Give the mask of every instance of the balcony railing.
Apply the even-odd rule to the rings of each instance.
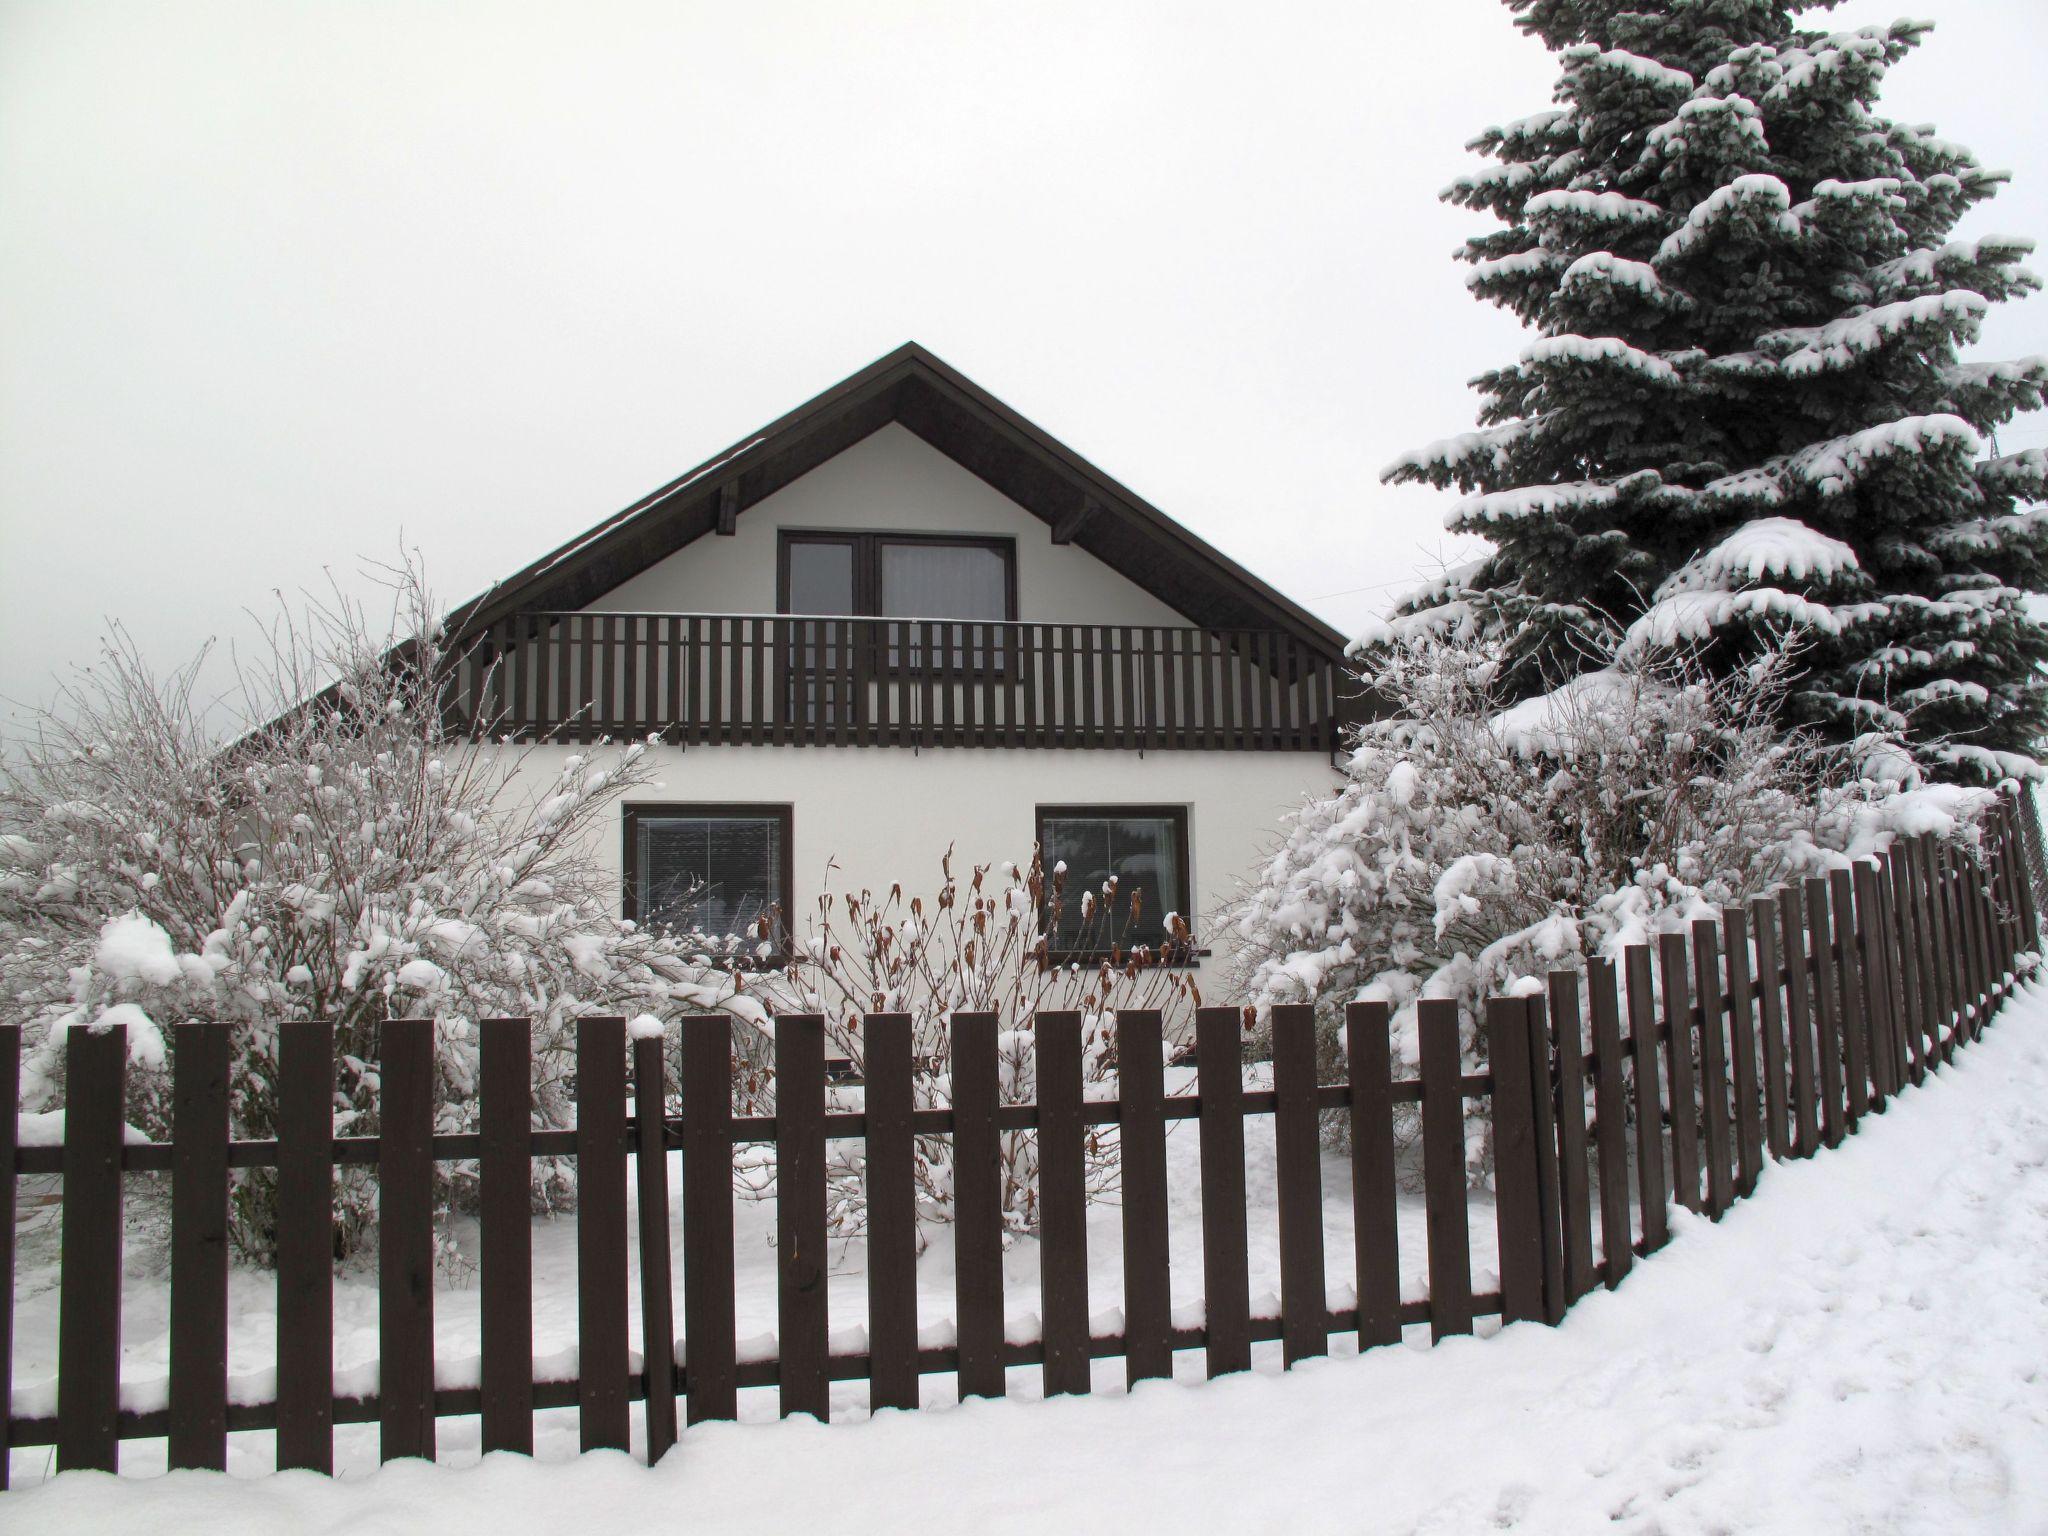
[[[1355,707],[1354,684],[1322,653],[1277,631],[872,618],[575,612],[516,615],[485,631],[459,660],[451,679],[450,710],[455,722],[521,738],[566,741],[660,736],[683,743],[1332,751]]]

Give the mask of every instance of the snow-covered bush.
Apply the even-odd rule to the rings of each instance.
[[[1386,704],[1386,717],[1363,728],[1339,791],[1304,805],[1234,918],[1244,942],[1239,980],[1262,1011],[1282,1002],[1317,1005],[1325,1068],[1337,1071],[1342,1005],[1367,998],[1393,1005],[1397,1061],[1416,1061],[1416,1002],[1429,997],[1460,1002],[1469,1070],[1483,1061],[1482,1001],[1543,974],[1683,926],[1797,873],[1875,850],[1909,816],[1916,831],[1945,806],[1960,815],[1989,793],[1944,786],[1902,803],[1898,783],[1858,775],[1911,770],[1905,755],[1875,738],[1846,751],[1784,726],[1778,705],[1797,660],[1782,644],[1736,672],[1717,676],[1680,655],[1644,653],[1607,641],[1604,655],[1558,688],[1511,705],[1501,698],[1505,640],[1480,634],[1460,644],[1418,627],[1372,647],[1369,684]]]
[[[279,1024],[310,1017],[334,1022],[339,1062],[334,1107],[338,1135],[377,1132],[379,1028],[386,1017],[435,1016],[439,1131],[467,1130],[475,1109],[475,1020],[502,1016],[534,1019],[535,1112],[543,1124],[567,1124],[574,1019],[583,1012],[672,1014],[713,1006],[761,1017],[742,980],[696,957],[688,941],[638,930],[612,916],[614,880],[589,854],[618,796],[648,778],[643,750],[633,744],[570,757],[538,794],[522,787],[519,751],[480,751],[443,722],[434,616],[416,569],[398,572],[391,625],[380,632],[356,605],[338,601],[279,624],[263,670],[243,675],[242,735],[224,745],[199,691],[200,663],[160,677],[117,631],[100,666],[82,672],[0,781],[0,1009],[28,1033],[23,1108],[61,1104],[64,1031],[71,1025],[125,1021],[132,1049],[128,1118],[152,1138],[169,1134],[172,1024],[211,1020],[232,1028],[231,1122],[237,1137],[274,1136]],[[241,1250],[260,1259],[270,1250],[275,1182],[266,1170],[237,1172],[232,1233]],[[336,1170],[337,1251],[352,1250],[375,1215],[375,1178],[359,1164]],[[537,1199],[567,1196],[567,1170],[536,1163]],[[441,1164],[444,1200],[458,1197],[469,1170]]]
[[[1178,963],[1189,942],[1189,928],[1180,914],[1166,914],[1167,950],[1121,941],[1140,917],[1138,894],[1122,896],[1113,877],[1098,890],[1069,893],[1064,865],[1046,871],[1036,850],[1028,865],[973,866],[963,880],[947,854],[936,893],[906,896],[903,888],[824,895],[786,971],[756,984],[775,1010],[821,1013],[830,1057],[847,1061],[854,1076],[866,1075],[862,1019],[869,1013],[900,1012],[913,1019],[913,1102],[918,1109],[951,1107],[950,1022],[956,1011],[996,1014],[1001,1102],[1026,1103],[1036,1099],[1034,1020],[1041,1012],[1071,1010],[1082,1017],[1084,1092],[1108,1099],[1116,1094],[1116,1015],[1123,1010],[1158,1009],[1169,1054],[1191,1042],[1193,1010],[1202,1002],[1191,971]],[[1006,1230],[1031,1233],[1039,1226],[1036,1132],[1004,1132],[1000,1138],[1001,1200]],[[865,1228],[862,1143],[841,1140],[831,1146],[829,1211],[834,1233],[848,1236]],[[951,1137],[929,1136],[914,1144],[919,1221],[951,1220],[953,1194]],[[1114,1127],[1090,1127],[1085,1144],[1087,1195],[1096,1199],[1115,1189],[1120,1165]],[[1063,961],[1048,941],[1070,900],[1084,912],[1079,949],[1098,958]],[[765,1194],[773,1169],[764,1160],[753,1188]]]

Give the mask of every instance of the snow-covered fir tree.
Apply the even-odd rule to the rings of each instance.
[[[1628,648],[1686,645],[1727,667],[1773,629],[1802,630],[1809,668],[1785,708],[1834,739],[1902,741],[1937,776],[1983,780],[2027,767],[2048,718],[2048,632],[2026,615],[2022,593],[2048,585],[2048,512],[2025,504],[2044,495],[2048,452],[1994,455],[1990,435],[2016,412],[2041,405],[2048,361],[1961,362],[1989,307],[2040,286],[2020,262],[2033,242],[2004,235],[1952,240],[1956,223],[2006,178],[1930,128],[1889,121],[1874,110],[1884,78],[1930,31],[1918,20],[1830,33],[1800,25],[1802,7],[1777,0],[1507,0],[1519,22],[1559,56],[1555,107],[1482,134],[1469,146],[1493,162],[1448,187],[1446,200],[1496,216],[1502,227],[1466,242],[1469,287],[1539,333],[1515,363],[1480,376],[1481,427],[1400,458],[1385,477],[1463,489],[1448,524],[1491,541],[1493,553],[1410,597],[1398,627],[1511,635],[1511,685],[1524,694],[1551,688],[1588,666],[1590,632],[1621,630]]]

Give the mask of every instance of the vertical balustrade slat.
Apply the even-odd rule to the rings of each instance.
[[[1544,1251],[1535,1150],[1534,1091],[1530,1073],[1531,1006],[1528,999],[1496,997],[1488,1000],[1486,1024],[1492,1080],[1491,1107],[1496,1169],[1495,1206],[1503,1324],[1544,1319],[1543,1275]]]
[[[1328,1325],[1322,1221],[1321,1165],[1313,1008],[1307,1005],[1285,1005],[1274,1008],[1271,1023],[1276,1112],[1275,1143],[1280,1258],[1283,1361],[1284,1365],[1327,1353]]]
[[[1393,1125],[1390,1006],[1383,1002],[1353,1003],[1346,1006],[1346,1044],[1351,1100],[1355,1280],[1358,1300],[1358,1341],[1360,1349],[1401,1341],[1397,1190]]]
[[[1786,973],[1785,1001],[1791,1077],[1791,1106],[1792,1122],[1790,1155],[1809,1156],[1819,1142],[1816,1096],[1816,1045],[1813,1027],[1805,916],[1801,887],[1788,881],[1777,893],[1778,931],[1781,936],[1780,950]]]
[[[1241,1017],[1235,1008],[1205,1007],[1197,1010],[1197,1065],[1200,1106],[1200,1149],[1207,1369],[1210,1378],[1250,1368],[1248,1241],[1245,1190]]]
[[[649,1466],[657,1464],[677,1439],[677,1415],[667,1136],[667,1042],[661,1033],[634,1034],[632,1041],[636,1135],[635,1172],[640,1277],[646,1452]]]
[[[1100,717],[1098,713],[1097,668],[1094,626],[1081,626],[1078,630],[1079,703],[1074,718],[1079,727],[1078,745],[1092,748],[1102,745],[1099,731]],[[1076,630],[1070,626],[1067,631],[1070,653],[1074,650]]]
[[[868,1226],[867,1292],[870,1409],[914,1409],[919,1405],[915,1148],[911,1118],[914,1108],[911,1017],[902,1013],[867,1014],[862,1029],[866,1155],[864,1172]]]
[[[481,1448],[531,1454],[533,1447],[531,1201],[531,1091],[530,1020],[523,1018],[485,1019],[480,1026],[479,1189],[480,1252]]]
[[[1863,931],[1870,914],[1857,911],[1850,872],[1839,868],[1830,874],[1835,942],[1841,969],[1841,1021],[1844,1050],[1847,1125],[1853,1130],[1869,1104],[1868,1044],[1869,1040],[1868,1007],[1863,959]]]
[[[1769,896],[1753,898],[1750,909],[1756,951],[1759,988],[1759,1028],[1761,1036],[1766,1147],[1771,1158],[1781,1161],[1792,1156],[1787,1087],[1787,1043],[1784,1008],[1785,993],[1776,904]]]
[[[1180,717],[1174,745],[1181,748],[1201,745],[1201,717],[1198,712],[1199,685],[1201,670],[1202,638],[1200,633],[1177,627],[1172,633],[1175,647],[1175,666],[1179,675]]]
[[[918,738],[920,746],[931,747],[939,741],[935,681],[940,665],[940,657],[937,626],[928,620],[918,626],[919,645],[915,668],[920,691],[920,713]]]
[[[0,1493],[9,1488],[15,1292],[15,1251],[17,1227],[17,1178],[16,1159],[19,1119],[12,1107],[20,1104],[21,1025],[0,1023]]]
[[[578,1406],[581,1449],[627,1449],[630,1439],[626,1139],[626,1031],[623,1017],[580,1017],[576,1029],[577,1284],[579,1368]]]
[[[686,652],[683,636],[685,621],[680,616],[668,615],[662,619],[666,705],[661,724],[664,739],[687,740],[685,729],[684,676]]]
[[[1695,995],[1699,1022],[1701,1072],[1700,1076],[1707,1182],[1707,1214],[1716,1219],[1728,1209],[1734,1195],[1728,1073],[1727,999],[1722,976],[1717,927],[1711,919],[1701,918],[1692,923]]]
[[[1746,914],[1740,905],[1723,907],[1723,927],[1727,972],[1729,1043],[1735,1111],[1734,1118],[1737,1167],[1736,1193],[1745,1196],[1753,1192],[1760,1176],[1763,1152],[1763,1136],[1759,1110],[1760,1083],[1757,1036],[1752,992],[1751,943]]]
[[[1426,999],[1419,1004],[1419,1031],[1431,1342],[1473,1331],[1473,1310],[1465,1165],[1465,1135],[1457,1004],[1449,999]]]
[[[1015,664],[1021,689],[1022,727],[1019,743],[1027,748],[1046,744],[1040,722],[1038,676],[1038,625],[1017,625],[1013,631],[1017,648]]]
[[[1663,1117],[1651,952],[1646,944],[1627,945],[1624,955],[1636,1118],[1636,1144],[1640,1215],[1645,1253],[1654,1252],[1668,1242],[1668,1218],[1662,1131]]]
[[[642,673],[641,658],[643,649],[642,620],[638,615],[622,616],[621,695],[622,731],[629,740],[644,734],[643,723],[647,715],[642,703],[640,687]]]
[[[995,1120],[1000,1093],[996,1014],[984,1012],[956,1013],[952,1019],[950,1073],[954,1120],[956,1304],[959,1396],[1001,1397],[1005,1395],[1003,1236],[1001,1140]]]
[[[1164,1104],[1164,1050],[1162,1018],[1158,1010],[1123,1009],[1116,1014],[1118,1068],[1126,1375],[1128,1386],[1146,1379],[1170,1379],[1172,1370],[1168,1196]]]
[[[1228,744],[1219,712],[1218,697],[1218,681],[1227,656],[1221,636],[1209,631],[1202,631],[1197,636],[1202,692],[1202,723],[1200,745],[1206,749],[1220,749]],[[1227,686],[1223,694],[1227,699]]]
[[[772,719],[768,704],[768,682],[771,669],[771,629],[774,622],[764,617],[756,616],[750,620],[749,695],[750,740],[757,743],[772,740],[770,729]]]
[[[776,1110],[777,1304],[779,1347],[779,1409],[782,1417],[804,1412],[823,1422],[829,1418],[829,1328],[826,1233],[826,1140],[824,1132],[824,1037],[822,1016],[814,1014],[778,1015],[774,1039]]]
[[[1140,730],[1141,720],[1136,682],[1135,661],[1137,629],[1123,625],[1116,632],[1120,649],[1119,664],[1120,708],[1119,715],[1120,732],[1118,744],[1126,750],[1145,746]]]
[[[701,739],[707,742],[724,742],[730,740],[728,712],[725,706],[725,619],[718,617],[710,617],[705,620],[707,635],[704,651],[704,729]],[[813,730],[818,728],[817,707],[813,704]]]
[[[1695,1078],[1693,1056],[1693,1012],[1689,995],[1687,941],[1682,933],[1667,933],[1660,936],[1660,972],[1663,988],[1672,1147],[1672,1185],[1675,1199],[1683,1208],[1696,1212],[1702,1210]]]
[[[1814,1019],[1819,1051],[1819,1080],[1822,1140],[1831,1147],[1839,1145],[1847,1129],[1840,953],[1835,937],[1829,881],[1823,877],[1811,877],[1804,883],[1806,918],[1812,956],[1815,997]]]
[[[331,1022],[308,1021],[285,1023],[279,1033],[276,1267],[277,1301],[276,1466],[332,1472],[333,1384],[333,1193],[334,1037]]]
[[[1589,961],[1588,980],[1595,1063],[1595,1133],[1599,1170],[1603,1272],[1606,1285],[1612,1289],[1627,1275],[1633,1258],[1628,1167],[1628,1146],[1617,974],[1611,959],[1596,957]]]
[[[1561,1322],[1569,1301],[1565,1290],[1558,1130],[1552,1033],[1544,1002],[1533,995],[1526,1000],[1528,1009],[1527,1051],[1530,1080],[1542,1265],[1541,1286],[1543,1320],[1552,1325]]]
[[[433,1293],[433,1020],[409,1018],[386,1020],[380,1031],[380,1129],[378,1153],[379,1385],[380,1461],[414,1456],[431,1460],[435,1452]]]
[[[67,1030],[64,1046],[66,1100],[62,1158],[56,1469],[117,1471],[123,1214],[122,1157],[128,1029],[119,1024]],[[0,1109],[14,1115],[13,1104]]]
[[[585,744],[592,742],[597,734],[596,725],[599,710],[598,693],[600,646],[598,642],[598,615],[584,614],[573,616],[581,666],[581,683],[578,701],[578,729],[576,739]]]
[[[1589,1144],[1585,1098],[1585,1045],[1579,974],[1560,970],[1549,977],[1550,1011],[1558,1043],[1558,1124],[1561,1171],[1561,1214],[1565,1294],[1572,1302],[1591,1291],[1599,1273],[1593,1257]]]
[[[174,1069],[168,1463],[171,1468],[225,1469],[227,1388],[228,1260],[229,1030],[225,1024],[192,1022],[176,1025]],[[12,1186],[12,1157],[7,1157],[0,1208]],[[12,1122],[4,1106],[19,1102],[0,1091],[0,1118]],[[0,1358],[5,1358],[4,1324],[0,1324]]]
[[[1081,1014],[1069,1011],[1041,1011],[1034,1020],[1039,1131],[1040,1238],[1039,1247],[1044,1394],[1087,1393],[1090,1388],[1089,1303],[1087,1264],[1085,1127],[1083,1123],[1083,1047]]]
[[[731,1120],[731,1019],[720,1014],[686,1017],[681,1023],[679,1072],[683,1123],[683,1195],[685,1238],[684,1307],[686,1414],[689,1423],[735,1419],[737,1407]]]

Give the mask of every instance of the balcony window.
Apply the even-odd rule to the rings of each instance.
[[[780,946],[789,908],[792,814],[789,806],[634,805],[625,809],[625,915],[645,926],[667,926],[716,938],[761,942],[763,920],[768,923],[767,942]]]
[[[975,671],[1005,666],[1009,648],[1001,632],[977,629],[974,624],[1016,620],[1015,541],[1007,538],[945,535],[812,533],[784,531],[781,536],[778,581],[779,611],[789,615],[852,616],[914,621],[956,621],[882,626],[873,660],[889,670],[907,665],[920,670]],[[802,675],[830,677],[853,658],[839,654],[844,641],[835,629],[822,626],[798,639],[794,658]],[[831,718],[833,700],[818,696],[816,685],[806,685],[807,715],[814,719]]]
[[[1040,806],[1037,813],[1038,842],[1049,880],[1060,865],[1065,864],[1064,893],[1056,911],[1047,912],[1048,939],[1054,951],[1063,955],[1101,955],[1116,947],[1125,950],[1141,945],[1164,950],[1172,938],[1166,926],[1167,913],[1174,912],[1187,922],[1190,904],[1187,810],[1176,806]],[[1113,904],[1105,897],[1103,886],[1113,878],[1117,881]]]

